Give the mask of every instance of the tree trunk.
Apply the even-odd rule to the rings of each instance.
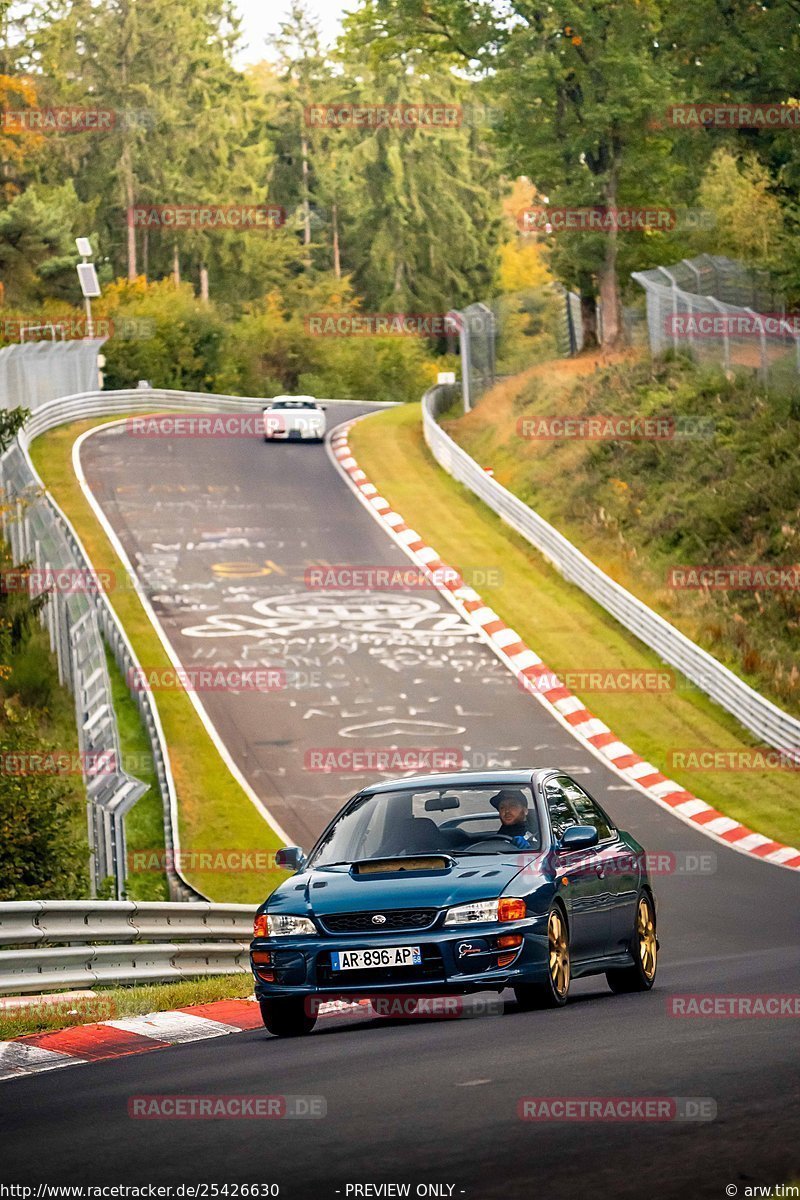
[[[303,242],[306,249],[304,262],[307,270],[311,268],[311,255],[310,250],[311,238],[309,179],[308,144],[305,134],[301,138],[302,166],[302,182],[304,231]]]
[[[144,228],[142,236],[142,273],[146,282],[148,277],[149,267],[149,242],[148,229]]]
[[[339,237],[338,220],[338,207],[335,202],[332,207],[333,248],[333,260],[335,279],[341,279],[341,267]]]
[[[206,265],[202,264],[200,268],[200,299],[203,304],[208,304],[209,300],[209,290],[208,271]]]
[[[177,240],[173,244],[173,259],[172,278],[176,288],[180,285],[181,279],[179,254]]]
[[[616,225],[613,221],[608,234],[604,260],[598,279],[602,321],[601,337],[603,349],[612,349],[619,345],[623,337],[621,303],[617,268],[618,246]],[[617,189],[616,170],[611,170],[606,187],[606,204],[610,210],[615,211],[617,202]]]
[[[135,202],[133,174],[131,161],[130,146],[126,143],[123,149],[121,161],[127,216],[127,268],[128,280],[133,282],[137,277],[136,235],[134,221],[134,206]]]
[[[593,292],[586,292],[581,288],[580,303],[583,338],[583,349],[595,348],[598,344],[597,327],[597,310],[596,299]]]
[[[623,339],[621,305],[616,266],[617,256],[616,233],[612,231],[608,235],[609,239],[604,262],[599,278],[599,289],[602,314],[602,347],[610,349],[616,347]]]

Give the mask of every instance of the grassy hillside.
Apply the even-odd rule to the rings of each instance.
[[[502,483],[554,524],[612,576],[789,712],[800,713],[800,590],[677,589],[670,584],[671,571],[688,566],[788,565],[800,563],[800,403],[771,395],[753,380],[729,379],[719,370],[702,371],[683,360],[656,364],[628,357],[609,363],[588,357],[540,366],[497,387],[472,413],[444,422],[452,436]],[[593,416],[650,418],[676,433],[658,440],[599,440],[524,436],[542,432],[539,418]]]

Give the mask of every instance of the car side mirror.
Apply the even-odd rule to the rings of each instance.
[[[590,848],[599,842],[599,834],[595,827],[587,825],[574,825],[565,830],[560,840],[559,847],[560,851],[570,851]]]
[[[306,861],[306,857],[302,849],[298,846],[290,846],[279,849],[276,853],[275,860],[277,867],[297,872],[301,870]]]

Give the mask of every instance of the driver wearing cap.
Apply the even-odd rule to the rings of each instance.
[[[513,845],[521,849],[529,849],[535,846],[535,839],[532,833],[528,830],[526,821],[528,806],[524,793],[516,789],[503,789],[492,797],[490,801],[491,805],[497,809],[500,817],[501,825],[498,833],[510,837]]]

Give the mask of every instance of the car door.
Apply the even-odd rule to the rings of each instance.
[[[570,777],[560,776],[559,781],[581,824],[590,825],[598,830],[599,841],[596,850],[595,868],[600,885],[599,897],[607,913],[607,935],[606,952],[611,954],[622,950],[629,944],[634,922],[640,875],[640,868],[608,816],[596,801]]]
[[[600,956],[605,952],[609,934],[609,911],[603,874],[598,868],[600,857],[596,847],[569,852],[555,850],[555,867],[562,882],[558,892],[566,902],[570,927],[570,950],[572,959],[576,962]],[[582,824],[567,794],[567,789],[572,781],[564,776],[551,776],[545,780],[543,789],[554,839],[558,840],[569,826]]]

